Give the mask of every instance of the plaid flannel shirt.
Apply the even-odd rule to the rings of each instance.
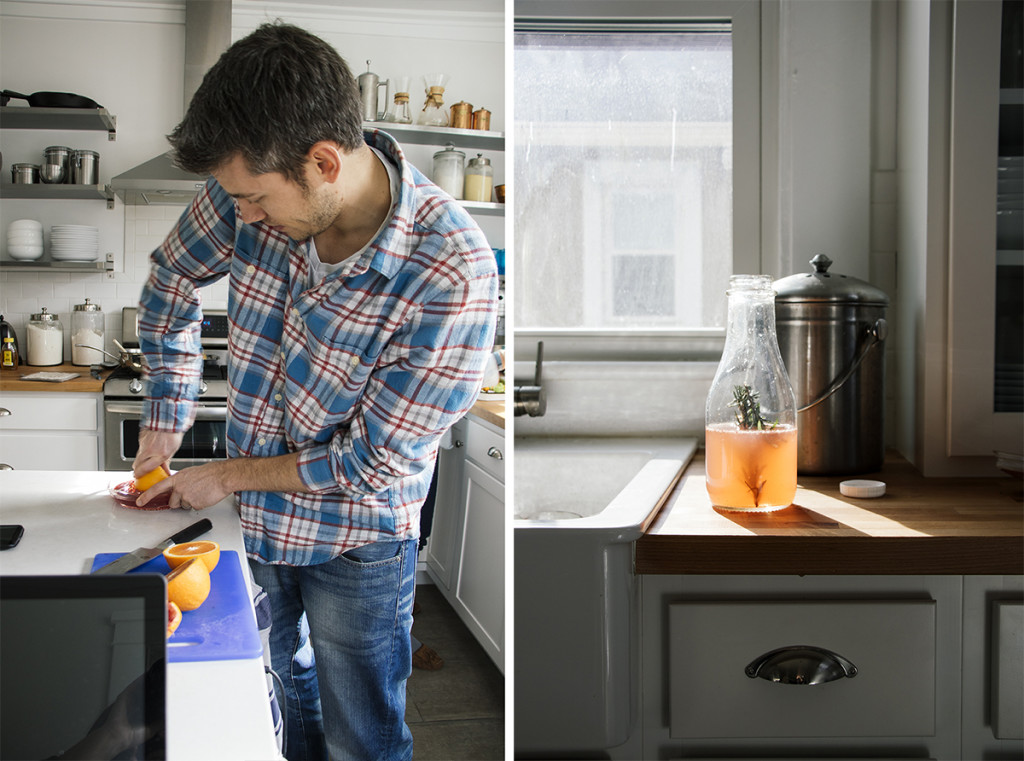
[[[245,225],[237,215],[235,201],[211,178],[152,257],[151,273],[142,294],[139,313],[140,342],[150,367],[143,425],[154,430],[180,432],[192,425],[201,371],[200,321],[202,316],[198,288],[227,275],[229,331],[227,445],[229,457],[266,457],[299,451],[298,474],[311,493],[240,491],[237,496],[248,555],[262,562],[304,565],[328,561],[346,550],[375,541],[416,538],[419,534],[419,511],[427,495],[441,435],[474,404],[494,337],[498,285],[496,261],[487,240],[466,211],[405,161],[399,145],[387,134],[370,130],[365,139],[400,168],[400,192],[389,222],[364,250],[314,288],[308,287],[308,241],[298,242],[259,224]]]

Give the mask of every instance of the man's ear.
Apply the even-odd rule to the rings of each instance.
[[[307,167],[319,178],[321,182],[332,183],[336,181],[340,174],[344,159],[342,152],[337,145],[329,141],[321,141],[314,144],[307,153]]]

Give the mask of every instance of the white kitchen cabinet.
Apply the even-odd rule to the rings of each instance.
[[[961,758],[960,731],[961,577],[809,576],[697,576],[643,575],[642,580],[642,747],[632,746],[611,758],[727,757],[732,758],[807,757]],[[746,667],[768,652],[792,646],[810,646],[832,651],[857,667],[856,675],[818,684],[779,683],[747,675]]]
[[[1022,89],[1000,87],[1000,55],[1012,56],[1013,50],[999,51],[1004,8],[1014,4],[997,2],[921,3],[903,0],[899,13],[899,171],[897,236],[899,288],[894,322],[901,351],[896,358],[900,447],[926,475],[997,475],[993,450],[1019,453],[1024,432],[1021,324],[1024,251],[999,234],[1000,165],[1006,158],[1021,162]]]
[[[458,519],[464,480],[467,419],[463,418],[452,427],[442,446],[438,459],[437,491],[431,529],[425,550],[428,572],[434,582],[446,595],[450,592],[454,566]]]
[[[963,577],[963,701],[962,706],[963,724],[962,759],[1019,758],[1024,754],[1022,724],[1024,720],[1024,630],[1024,579],[1018,576],[999,576],[981,575]]]
[[[70,392],[53,393],[41,392],[8,392],[0,396],[0,462],[18,470],[63,470],[86,471],[102,470],[102,394]]]
[[[796,601],[786,600],[692,600],[668,605],[670,734],[674,738],[798,738],[928,736],[934,734],[935,674],[935,600],[877,600],[867,599]]]
[[[427,572],[470,631],[499,668],[504,672],[504,547],[505,541],[504,476],[504,430],[474,416],[469,415],[453,427],[451,448],[442,450],[433,525],[427,545]]]

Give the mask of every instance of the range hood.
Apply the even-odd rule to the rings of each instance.
[[[231,43],[231,22],[232,0],[185,0],[185,30],[184,113],[207,72]],[[126,205],[188,204],[208,178],[181,170],[173,164],[172,152],[168,151],[112,178],[111,187]]]

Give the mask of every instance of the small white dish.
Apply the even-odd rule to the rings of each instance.
[[[42,234],[24,233],[7,234],[7,243],[10,245],[43,245],[43,239]]]
[[[18,231],[25,230],[42,231],[42,223],[36,220],[35,219],[22,219],[14,220],[8,224],[8,231],[16,230]]]
[[[8,245],[8,255],[13,259],[21,261],[32,261],[41,258],[43,251],[43,246],[24,246],[18,245],[12,246]]]

